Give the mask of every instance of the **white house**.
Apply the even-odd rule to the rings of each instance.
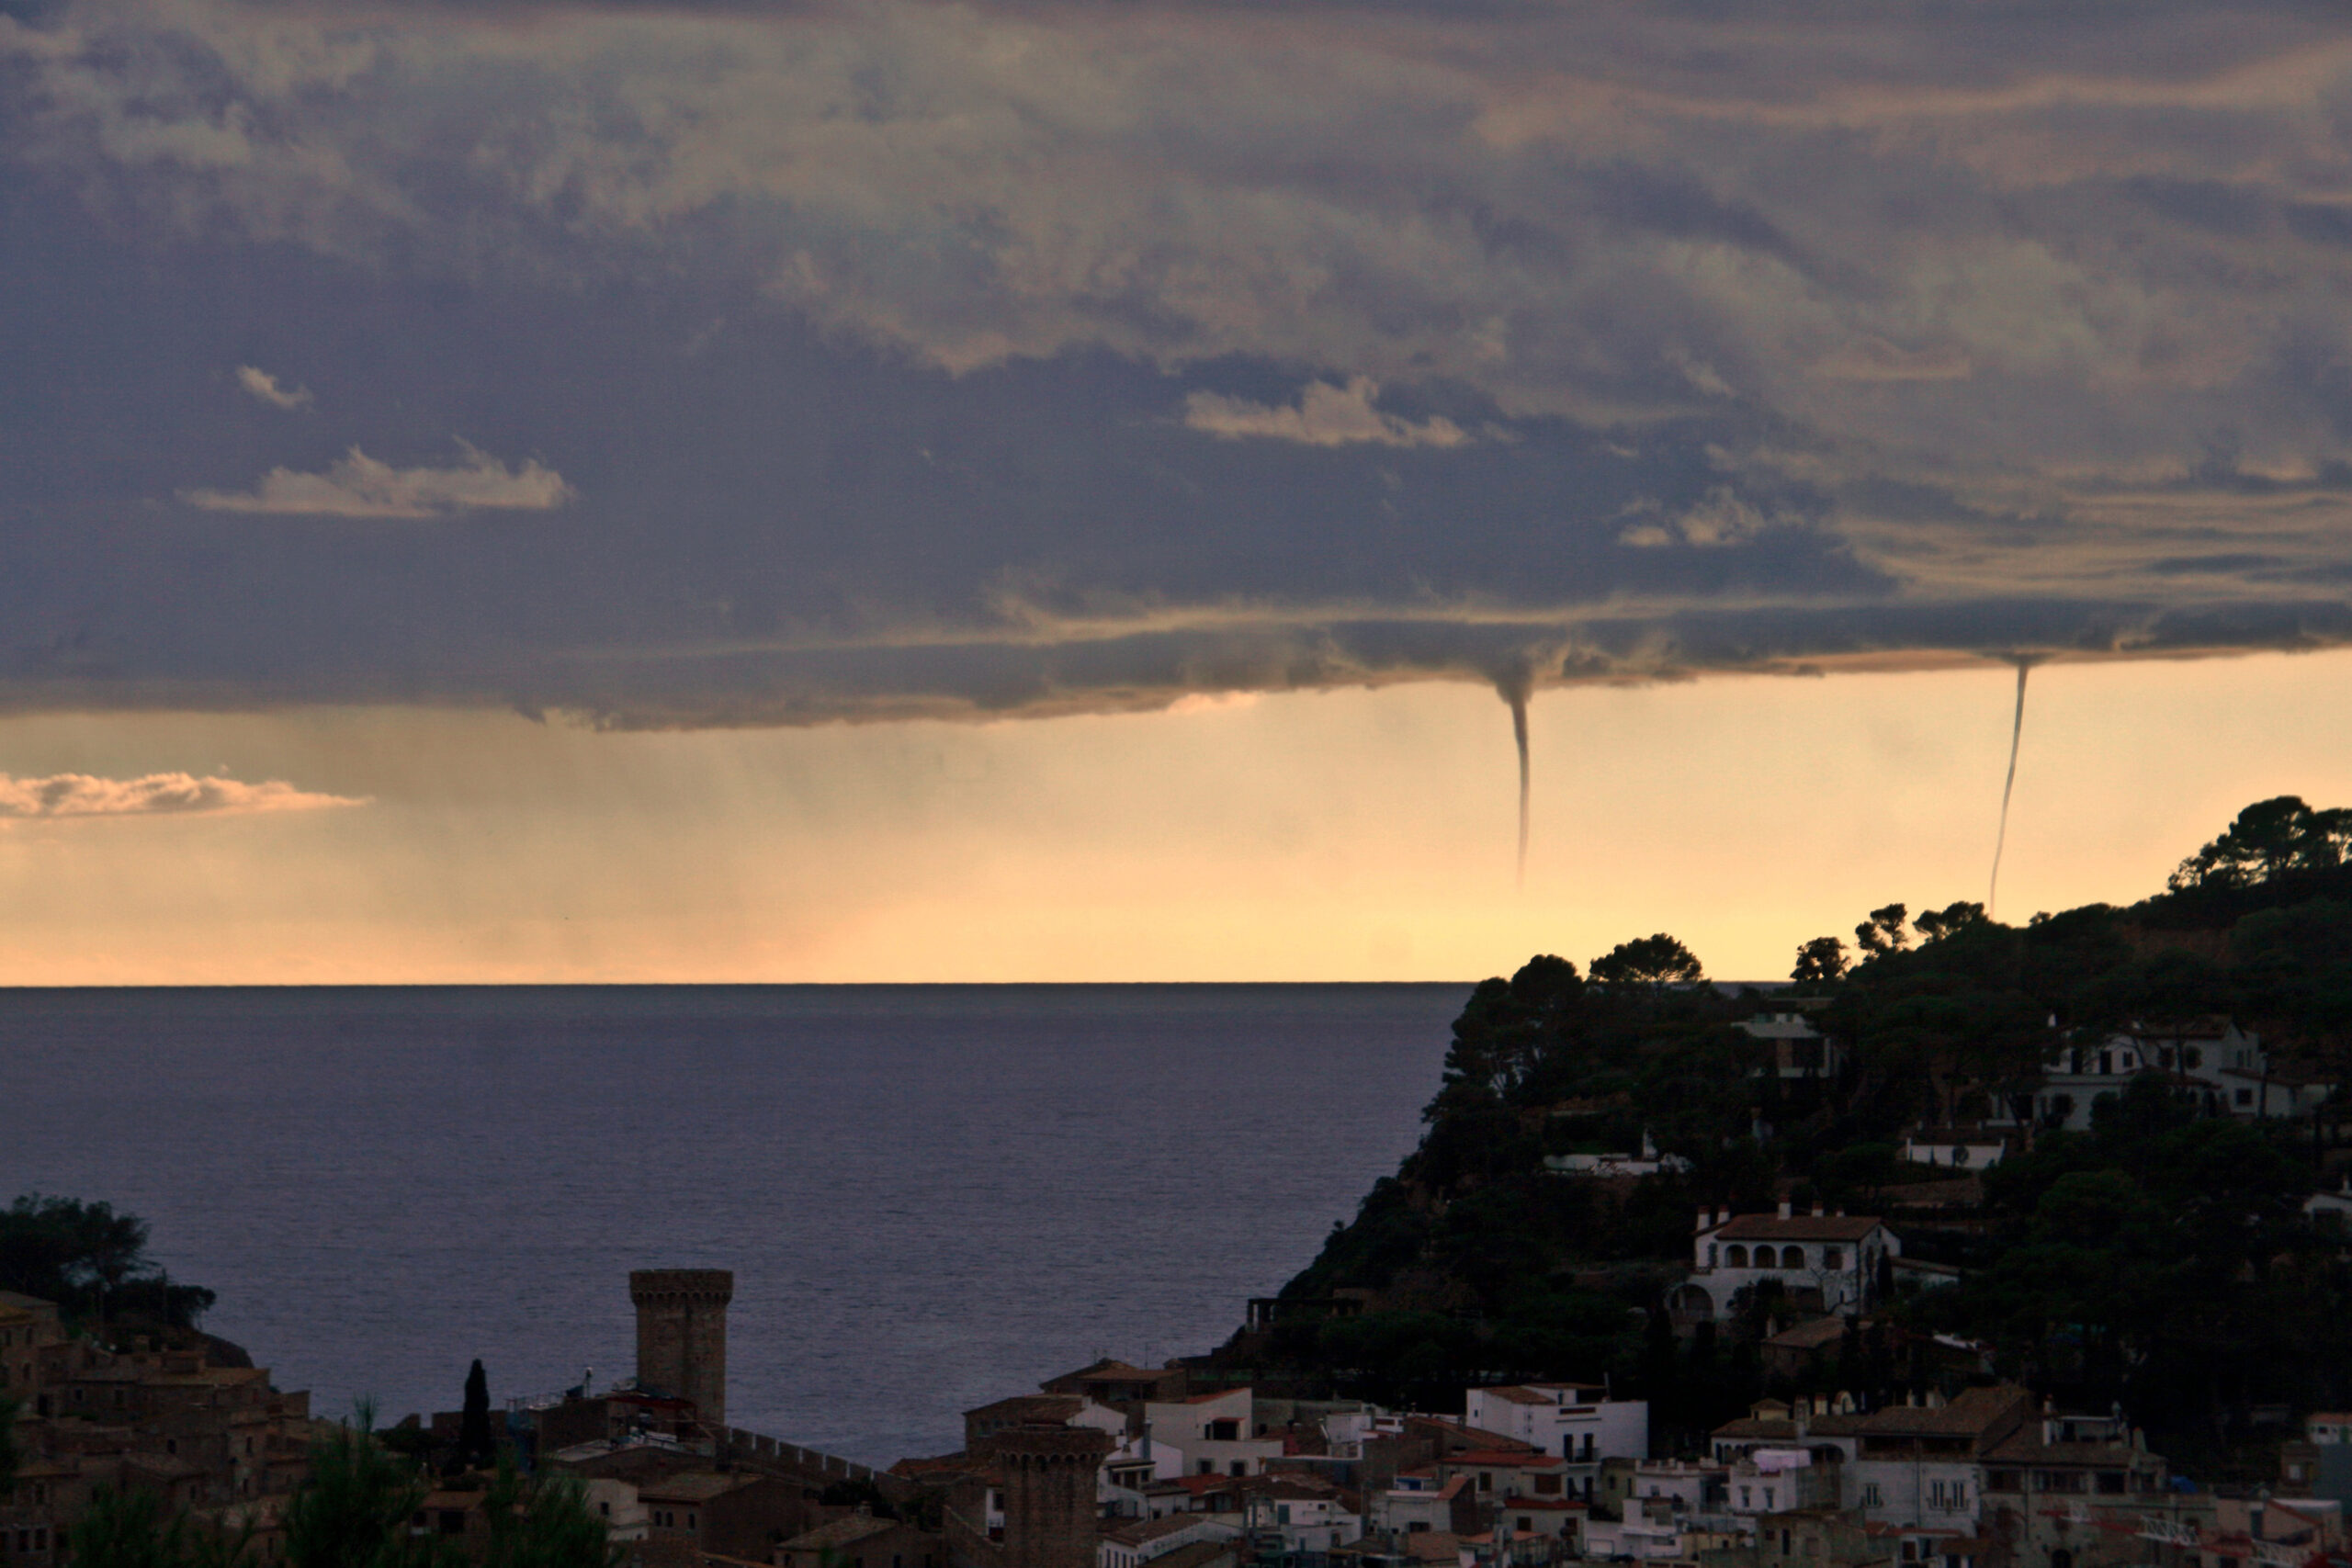
[[[1695,1516],[1719,1514],[1724,1510],[1726,1467],[1713,1461],[1645,1460],[1611,1464],[1604,1479],[1603,1492],[1626,1517],[1667,1516],[1684,1522]]]
[[[2021,1387],[1969,1388],[1943,1404],[1894,1406],[1871,1414],[1859,1422],[1860,1454],[1843,1467],[1842,1503],[1874,1524],[1949,1529],[1973,1535],[1984,1504],[1986,1455],[2025,1428],[2035,1415],[2033,1396]]]
[[[1590,1499],[1604,1459],[1646,1459],[1649,1448],[1648,1402],[1611,1400],[1604,1387],[1561,1383],[1541,1383],[1471,1389],[1464,1395],[1465,1420],[1470,1426],[1512,1438],[1564,1461],[1564,1495]]]
[[[1668,1560],[1680,1557],[1684,1533],[1678,1525],[1654,1523],[1639,1518],[1611,1521],[1587,1517],[1580,1523],[1580,1554],[1588,1559],[1631,1559],[1636,1561]]]
[[[1796,1509],[1836,1508],[1840,1506],[1842,1467],[1838,1462],[1819,1462],[1812,1450],[1804,1448],[1759,1448],[1731,1464],[1725,1481],[1727,1510],[1751,1526],[1763,1515]]]
[[[1694,1168],[1690,1159],[1659,1152],[1646,1129],[1642,1135],[1640,1152],[1594,1153],[1573,1153],[1544,1156],[1544,1168],[1556,1174],[1603,1177],[1642,1177],[1665,1173],[1686,1173]]]
[[[1267,1459],[1282,1457],[1284,1443],[1279,1438],[1261,1438],[1252,1435],[1252,1391],[1245,1386],[1174,1402],[1147,1402],[1143,1410],[1155,1476],[1163,1480],[1183,1475],[1253,1475],[1261,1472]]]
[[[1247,1504],[1247,1528],[1254,1537],[1279,1539],[1285,1552],[1320,1555],[1363,1536],[1363,1518],[1348,1510],[1330,1485],[1275,1476],[1253,1492]]]
[[[1865,1310],[1872,1302],[1879,1259],[1901,1255],[1900,1240],[1876,1217],[1824,1214],[1794,1215],[1785,1201],[1777,1215],[1731,1215],[1728,1211],[1701,1211],[1693,1246],[1693,1272],[1671,1295],[1669,1304],[1677,1316],[1691,1321],[1724,1317],[1740,1290],[1770,1280],[1778,1281],[1793,1299],[1832,1314]]]
[[[2318,1412],[2306,1416],[2304,1427],[2305,1440],[2315,1445],[2334,1445],[2352,1443],[2352,1414],[2326,1412]]]
[[[649,1512],[640,1501],[638,1487],[628,1481],[608,1477],[594,1477],[584,1482],[583,1499],[588,1508],[605,1527],[608,1540],[615,1544],[642,1542],[648,1538]]]
[[[2006,1141],[1999,1134],[1963,1129],[1919,1129],[1906,1135],[1901,1156],[1908,1162],[1962,1170],[1980,1170],[2000,1163],[2008,1150]]]
[[[1431,1467],[1398,1472],[1391,1488],[1367,1499],[1367,1528],[1393,1537],[1427,1531],[1451,1533],[1476,1516],[1469,1500],[1469,1478],[1458,1475],[1441,1483]]]
[[[2044,1064],[2044,1083],[2031,1097],[2031,1117],[2044,1128],[2088,1129],[2097,1101],[2120,1091],[2133,1076],[2150,1070],[2169,1074],[2177,1084],[2199,1090],[2211,1112],[2249,1120],[2285,1118],[2307,1112],[2325,1100],[2334,1086],[2274,1074],[2257,1037],[2226,1019],[2210,1018],[2155,1027],[2139,1025],[2097,1043],[2067,1045]]]
[[[1784,1080],[1808,1080],[1836,1078],[1844,1065],[1844,1052],[1838,1043],[1816,1030],[1801,1011],[1786,1010],[1761,1013],[1736,1025],[1756,1040],[1768,1042],[1774,1047],[1771,1065],[1757,1068],[1751,1076],[1761,1077],[1769,1073]]]

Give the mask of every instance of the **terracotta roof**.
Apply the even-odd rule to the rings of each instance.
[[[1075,1380],[1114,1381],[1154,1381],[1170,1375],[1167,1369],[1143,1369],[1115,1359],[1105,1359],[1076,1371],[1050,1380],[1055,1382]]]
[[[1201,1568],[1222,1558],[1238,1556],[1238,1546],[1234,1540],[1205,1540],[1182,1545],[1149,1559],[1153,1568]]]
[[[1408,1414],[1404,1418],[1407,1427],[1432,1428],[1479,1441],[1487,1450],[1522,1449],[1537,1452],[1533,1445],[1523,1443],[1509,1435],[1469,1426],[1465,1418]]]
[[[750,1483],[753,1477],[746,1474],[723,1474],[715,1472],[691,1472],[639,1485],[639,1498],[694,1503],[703,1502]]]
[[[1194,1404],[1215,1402],[1237,1394],[1247,1396],[1252,1392],[1247,1385],[1243,1386],[1188,1395],[1176,1403]]]
[[[1719,1439],[1796,1440],[1799,1436],[1797,1426],[1793,1420],[1748,1417],[1729,1422],[1714,1429],[1712,1436]]]
[[[1512,1404],[1533,1405],[1550,1405],[1555,1402],[1523,1386],[1501,1386],[1476,1391],[1490,1398],[1498,1398]]]
[[[1555,1467],[1566,1462],[1558,1458],[1526,1449],[1473,1450],[1448,1456],[1441,1461],[1441,1464],[1525,1468]]]
[[[898,1528],[896,1521],[865,1515],[849,1515],[828,1522],[781,1543],[785,1551],[819,1551],[844,1546]]]
[[[1532,1511],[1563,1512],[1581,1512],[1589,1509],[1589,1505],[1584,1501],[1548,1497],[1521,1497],[1510,1498],[1502,1506],[1508,1509]]]
[[[2021,1388],[1968,1388],[1940,1408],[1894,1406],[1871,1414],[1857,1426],[1863,1437],[1942,1436],[1976,1438],[2016,1410],[2020,1404],[2030,1404],[2030,1396]]]
[[[1447,1562],[1458,1561],[1461,1538],[1450,1532],[1435,1531],[1409,1532],[1404,1539],[1403,1546],[1405,1552],[1419,1561],[1428,1562]]]
[[[1873,1216],[1799,1215],[1784,1219],[1772,1215],[1739,1215],[1708,1235],[1711,1239],[1732,1241],[1758,1240],[1788,1241],[1858,1242],[1881,1226],[1882,1220]]]
[[[1986,1457],[1999,1461],[2062,1465],[2127,1465],[2145,1455],[2120,1442],[2043,1442],[2039,1429],[2031,1425],[1996,1447]]]
[[[967,1418],[995,1416],[1027,1419],[1050,1418],[1067,1419],[1079,1414],[1085,1402],[1079,1396],[1039,1393],[1011,1396],[963,1412]]]
[[[1173,1477],[1163,1484],[1175,1486],[1195,1496],[1234,1488],[1238,1477],[1196,1474]]]
[[[1835,1317],[1824,1317],[1793,1325],[1772,1336],[1764,1342],[1769,1346],[1790,1349],[1814,1349],[1838,1343],[1842,1339],[1846,1326],[1844,1320]]]
[[[1200,1528],[1204,1517],[1196,1514],[1174,1514],[1153,1519],[1128,1521],[1102,1532],[1105,1538],[1124,1545],[1141,1546],[1173,1534]]]

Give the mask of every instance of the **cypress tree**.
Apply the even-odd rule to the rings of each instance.
[[[487,1378],[481,1360],[473,1359],[465,1383],[458,1446],[460,1462],[470,1466],[486,1467],[495,1459],[495,1445],[491,1422]]]

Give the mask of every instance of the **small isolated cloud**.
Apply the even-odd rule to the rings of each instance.
[[[1769,526],[1771,520],[1726,485],[1712,486],[1702,501],[1670,521],[1659,516],[1654,504],[1642,506],[1617,536],[1619,544],[1632,547],[1653,548],[1680,544],[1697,547],[1723,547],[1745,542]]]
[[[283,468],[272,469],[251,491],[189,491],[182,499],[202,509],[242,513],[396,519],[423,518],[477,509],[548,510],[563,504],[574,493],[560,474],[532,459],[514,468],[460,440],[464,461],[449,467],[397,468],[354,448],[323,473],[303,473]]]
[[[1370,377],[1356,376],[1342,386],[1318,381],[1306,386],[1297,406],[1272,406],[1201,390],[1188,396],[1183,422],[1188,428],[1226,438],[1267,437],[1324,446],[1365,443],[1401,446],[1456,447],[1473,439],[1458,424],[1438,416],[1418,424],[1381,412],[1373,404],[1379,387]]]
[[[313,402],[313,394],[306,388],[281,386],[274,375],[251,366],[242,366],[237,370],[237,378],[242,388],[258,400],[282,410],[294,411],[309,407]]]
[[[1259,694],[1248,691],[1197,691],[1185,694],[1168,705],[1164,711],[1171,715],[1185,715],[1246,708],[1255,705],[1259,699]]]
[[[62,773],[38,778],[16,778],[0,773],[0,821],[17,819],[176,815],[219,815],[310,810],[362,805],[363,799],[300,790],[281,780],[248,783],[222,776],[199,777],[184,773],[166,773],[123,780],[76,773]]]

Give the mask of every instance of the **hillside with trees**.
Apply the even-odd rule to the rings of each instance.
[[[1547,954],[1476,987],[1458,1019],[1419,1145],[1287,1285],[1261,1329],[1237,1336],[1217,1359],[1293,1384],[1447,1408],[1467,1382],[1602,1378],[1651,1399],[1656,1430],[1685,1444],[1762,1394],[1845,1391],[1868,1403],[2008,1376],[2077,1408],[2123,1407],[2177,1463],[2220,1475],[2257,1461],[2262,1419],[2290,1410],[2352,1407],[2352,1258],[2341,1230],[2303,1202],[2338,1179],[2336,1100],[2289,1119],[2234,1120],[2164,1072],[2148,1071],[2098,1104],[2088,1130],[2017,1129],[2007,1159],[1965,1176],[1903,1160],[1905,1132],[2015,1115],[2060,1050],[2186,1019],[2224,1017],[2259,1034],[2278,1074],[2340,1081],[2352,1062],[2352,815],[2285,797],[2256,804],[2182,863],[2165,890],[2128,908],[2097,904],[2008,926],[1965,901],[1913,915],[1900,903],[1870,911],[1849,936],[1805,940],[1785,990],[1717,987],[1672,936],[1645,936],[1577,966]],[[1691,1261],[1693,1214],[1702,1207],[1770,1213],[1781,1203],[1885,1216],[1911,1258],[1960,1269],[1956,1285],[1889,1293],[1797,1371],[1767,1371],[1758,1342],[1799,1314],[1799,1303],[1758,1290],[1724,1323],[1675,1324],[1662,1303]],[[1773,1046],[1738,1026],[1763,1012],[1796,1010],[1840,1046],[1837,1071],[1797,1082],[1770,1069]],[[1546,1167],[1546,1156],[1646,1145],[1663,1158],[1656,1174],[1582,1179]]]

